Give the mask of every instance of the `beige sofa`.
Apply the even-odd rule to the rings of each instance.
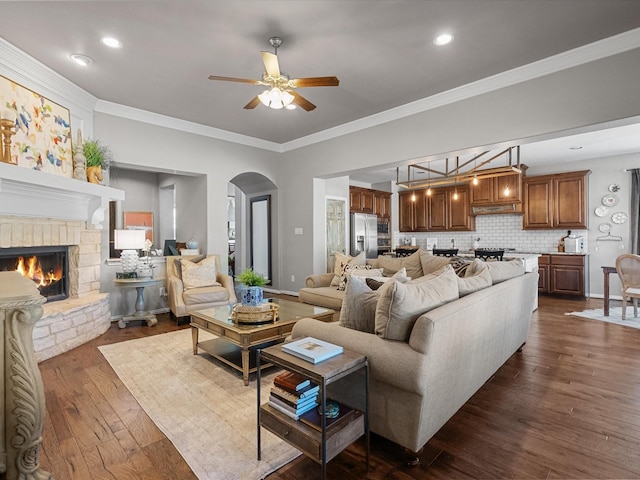
[[[168,302],[172,317],[180,324],[186,323],[192,311],[235,303],[236,299],[232,277],[223,272],[219,255],[214,254],[203,256],[166,256],[166,273]],[[191,288],[183,281],[181,269],[178,265],[182,260],[198,264],[198,259],[201,263],[204,258],[215,266],[215,277],[211,277],[209,282],[200,280],[199,285],[205,285]]]
[[[367,356],[370,364],[370,425],[372,431],[406,448],[416,462],[418,453],[426,443],[514,352],[518,351],[526,341],[537,292],[538,273],[524,273],[524,267],[522,273],[510,279],[492,274],[490,286],[444,304],[422,314],[410,328],[407,341],[394,341],[383,338],[378,334],[368,333],[343,326],[343,318],[337,323],[325,323],[303,318],[294,326],[291,338],[295,339],[308,336],[334,343]],[[356,381],[340,381],[330,386],[331,398],[362,408],[363,375]]]

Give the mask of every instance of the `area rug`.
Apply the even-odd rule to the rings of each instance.
[[[604,316],[604,309],[597,309],[566,313],[564,315],[570,315],[617,324],[640,329],[640,313],[638,318],[634,318],[633,313],[633,306],[627,306],[626,319],[622,320],[622,307],[614,307],[610,308],[610,316]]]
[[[241,375],[209,357],[193,354],[190,328],[178,331],[99,347],[100,351],[148,415],[173,444],[200,480],[225,479],[259,480],[297,457],[301,453],[262,428],[262,461],[257,461],[256,417],[257,401],[255,376],[251,376],[250,386],[244,386]],[[269,368],[262,376],[263,403],[267,400],[270,386],[277,371]],[[201,331],[200,340],[206,340],[210,335]]]

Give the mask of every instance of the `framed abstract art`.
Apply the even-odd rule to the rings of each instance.
[[[15,120],[15,126],[16,134],[11,137],[11,157],[10,162],[19,166],[67,177],[73,178],[72,139],[69,110],[3,76],[0,76],[0,117]]]

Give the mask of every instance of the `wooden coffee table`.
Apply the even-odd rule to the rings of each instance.
[[[297,321],[302,318],[314,318],[321,321],[332,322],[334,311],[330,309],[282,299],[269,299],[268,301],[279,304],[279,317],[276,321],[263,324],[238,324],[231,319],[232,305],[221,307],[199,310],[191,314],[191,322],[193,349],[194,356],[198,353],[198,348],[242,373],[245,386],[249,384],[249,374],[257,371],[255,351],[257,347],[263,347],[282,342],[289,335]],[[198,341],[200,329],[215,334],[218,338],[201,342]],[[262,364],[260,368],[266,368],[271,364]]]

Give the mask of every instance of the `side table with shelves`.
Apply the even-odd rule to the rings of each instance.
[[[261,426],[296,448],[316,462],[321,464],[322,478],[326,479],[326,464],[349,445],[364,435],[366,444],[366,472],[369,470],[370,439],[368,418],[369,402],[369,369],[367,357],[356,352],[345,349],[343,353],[317,364],[313,364],[282,351],[282,345],[279,344],[257,351],[257,459],[261,460]],[[261,404],[261,386],[260,365],[262,361],[282,367],[287,370],[301,374],[320,386],[320,412],[326,411],[327,395],[327,386],[335,381],[364,369],[365,380],[364,399],[364,412],[356,411],[345,421],[327,428],[325,416],[322,416],[320,430],[316,430],[301,421],[297,421],[271,407],[268,403]]]

